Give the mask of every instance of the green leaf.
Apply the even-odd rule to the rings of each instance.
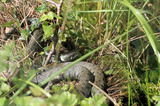
[[[1,86],[1,90],[2,92],[6,92],[10,90],[10,86],[7,84],[3,82],[2,82]]]
[[[29,81],[25,81],[21,79],[18,80],[21,81],[22,81],[32,86],[34,86],[29,88],[33,91],[34,95],[35,93],[37,97],[37,95],[40,96],[38,93],[42,92],[44,94],[48,97],[51,97],[51,95],[46,91],[37,85],[33,83],[32,83]],[[29,78],[28,80],[30,80]]]
[[[30,34],[31,32],[28,27],[26,30],[21,30],[21,38],[20,36],[19,40],[26,40]]]
[[[53,20],[54,17],[57,17],[57,15],[51,11],[47,14],[48,18],[48,19]]]
[[[5,4],[6,0],[1,0],[3,4],[4,2]]]
[[[61,98],[60,101],[63,97],[64,98],[67,100],[67,104],[71,106],[75,105],[77,102],[77,100],[76,95],[72,94],[68,92],[63,92],[61,96],[59,97]]]
[[[54,95],[46,101],[47,105],[48,106],[54,105],[53,106],[55,105],[58,106],[72,106],[76,105],[78,100],[77,101],[76,95],[72,94],[68,92],[65,92],[65,91],[60,95]]]
[[[29,106],[44,106],[45,102],[45,100],[41,98],[32,98],[32,103],[31,101]]]
[[[8,98],[7,100],[4,96],[3,98],[0,98],[0,106],[8,106],[9,104]]]
[[[0,82],[3,81],[7,81],[7,78],[0,77]]]
[[[52,86],[52,91],[58,94],[60,94],[64,91],[61,90],[61,86],[55,85]]]
[[[32,97],[30,96],[26,96],[24,97],[16,97],[15,100],[15,104],[18,106],[23,106],[21,105],[25,106],[29,106],[30,102],[32,99]]]
[[[157,102],[158,101],[160,101],[160,96],[154,96],[151,98]]]
[[[48,18],[46,14],[43,14],[40,20],[41,22],[47,20]]]
[[[44,21],[48,19],[49,20],[54,20],[52,19],[57,18],[61,19],[61,17],[58,17],[54,12],[50,11],[50,13],[49,11],[47,15],[45,14],[43,14],[40,20],[40,21]]]
[[[45,39],[49,38],[53,33],[52,25],[48,25],[48,22],[46,21],[44,21],[42,25],[45,36]]]
[[[47,11],[47,6],[45,1],[41,6],[42,7],[35,7],[35,10],[40,13],[48,12]]]
[[[158,103],[154,106],[160,106],[160,101],[158,101]]]
[[[95,106],[102,106],[102,105],[106,106],[107,104],[105,102],[106,98],[102,95],[95,95],[92,99],[91,97],[89,98],[85,98],[81,103],[81,105],[86,106],[92,106],[90,105]]]
[[[155,84],[159,83],[158,82],[159,77],[159,73],[158,68],[157,69],[153,69],[149,71],[148,78],[149,76],[149,82],[153,82]]]
[[[36,27],[37,29],[38,24],[39,26],[40,20],[41,19],[35,19],[32,21],[31,30],[32,32]]]
[[[38,89],[33,87],[29,87],[29,88],[34,96],[38,97],[43,95],[43,93],[39,90]]]
[[[16,22],[8,22],[6,23],[5,23],[1,26],[4,27],[13,27],[13,24]]]
[[[23,97],[16,97],[15,100],[15,104],[18,106],[39,106],[45,103],[45,101],[43,99],[39,98],[34,98],[31,96],[27,96]]]

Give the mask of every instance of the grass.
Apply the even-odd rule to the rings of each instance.
[[[29,82],[36,74],[32,74],[28,80],[21,79],[16,81],[21,82],[21,86],[18,86],[19,83],[12,87],[8,92],[4,93],[1,97],[7,97],[10,93],[14,91],[13,95],[9,97],[11,101],[18,97],[18,95],[23,95],[22,93],[28,84],[35,87],[45,94],[48,99],[53,99],[51,94],[43,90],[40,86],[43,86],[56,76],[68,69],[79,62],[85,60],[95,63],[107,72],[111,74],[107,80],[107,85],[111,85],[107,88],[112,98],[116,98],[117,102],[121,105],[125,104],[132,105],[146,105],[157,104],[159,100],[151,97],[159,96],[159,91],[154,88],[158,87],[159,81],[159,63],[160,65],[159,47],[158,34],[156,35],[158,32],[158,26],[160,22],[158,20],[157,11],[153,11],[159,8],[157,4],[147,1],[143,1],[136,0],[138,1],[122,0],[124,1],[116,0],[105,0],[101,1],[93,0],[95,1],[80,0],[72,1],[71,5],[67,0],[65,0],[63,4],[63,10],[62,15],[66,16],[65,22],[67,27],[61,33],[71,37],[75,42],[76,47],[84,47],[83,56],[73,62],[59,71],[60,72],[55,73],[41,83],[38,86]],[[153,55],[146,52],[149,47],[144,44],[150,44],[152,48],[155,55],[155,60],[149,58]],[[25,9],[28,5],[25,0],[23,0],[22,4],[22,16],[26,18],[26,13]],[[25,47],[19,49],[18,53],[19,52],[23,58],[28,57],[22,52],[25,51]],[[0,54],[8,50],[6,45],[1,45],[1,49]],[[20,26],[19,21],[16,21],[18,28],[25,34]],[[101,104],[104,98],[98,97],[91,100],[87,99],[87,102],[98,99],[102,98]],[[143,104],[141,97],[147,99],[147,104]],[[30,90],[24,94],[28,96],[31,92]],[[66,15],[65,12],[67,8],[69,9]],[[8,61],[7,60],[4,55],[4,61]],[[126,97],[128,101],[123,101]],[[88,103],[83,101],[83,105]],[[151,88],[150,84],[155,85]],[[7,58],[10,54],[6,54]],[[146,34],[146,37],[141,37]],[[1,65],[5,64],[6,64],[1,62]],[[125,89],[121,91],[118,89]],[[152,7],[148,7],[151,5],[152,3]],[[31,17],[34,16],[32,13]],[[146,11],[148,10],[153,12]],[[19,10],[15,10],[15,12]],[[155,80],[157,81],[155,84]],[[20,70],[24,71],[23,69]],[[17,46],[20,47],[20,45]]]

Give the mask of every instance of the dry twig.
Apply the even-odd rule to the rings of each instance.
[[[54,39],[53,37],[54,44],[53,42],[52,47],[48,55],[44,65],[45,67],[47,65],[50,59],[52,54],[54,53],[55,49],[58,39],[58,32],[59,26],[57,25],[55,30],[54,33]],[[58,4],[52,1],[46,0],[47,1],[55,5],[56,5],[57,9],[57,16],[60,17],[61,8],[63,3],[63,0],[60,0],[60,3]],[[56,23],[59,23],[59,20],[58,17]]]

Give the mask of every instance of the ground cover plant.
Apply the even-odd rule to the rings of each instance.
[[[159,72],[160,58],[159,51],[160,11],[160,1],[158,0],[101,0],[55,0],[54,2],[50,0],[12,0],[14,1],[1,0],[0,9],[0,30],[1,28],[0,37],[0,82],[0,105],[33,105],[35,106],[44,105],[108,105],[149,105],[160,105],[159,86]],[[70,51],[73,49],[79,50],[81,55],[71,64],[59,71],[60,72],[53,75],[39,85],[37,85],[31,82],[33,78],[39,70],[31,68],[32,66],[32,61],[27,52],[27,46],[30,36],[40,23],[41,23],[44,33],[41,41],[44,45],[43,50],[37,55],[41,55],[51,50],[55,41],[53,38],[57,36],[58,38],[57,45],[54,49],[59,53],[62,46],[67,44],[63,42],[73,41],[73,43],[67,46]],[[97,95],[93,97],[85,98],[76,92],[74,82],[61,82],[60,84],[52,85],[50,91],[46,91],[43,86],[56,76],[80,61],[86,61],[95,64],[101,68],[105,74],[105,88],[103,94],[105,95]],[[35,17],[35,20],[28,23],[27,19],[31,19]],[[109,94],[110,104],[106,103],[108,97]],[[15,32],[10,33],[11,29],[16,29]],[[45,60],[42,65],[46,65]],[[53,32],[57,31],[57,35]],[[58,24],[60,27],[56,28]]]

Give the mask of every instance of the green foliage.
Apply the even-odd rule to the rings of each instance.
[[[30,28],[26,28],[26,30],[21,30],[21,38],[20,36],[19,40],[27,40],[27,39],[31,33],[32,32],[28,29]]]
[[[7,79],[2,77],[0,77],[0,96],[4,93],[8,92],[10,89],[10,85],[6,83],[7,81]]]
[[[89,98],[85,98],[81,103],[81,105],[86,106],[92,106],[90,105],[95,106],[107,106],[107,104],[105,102],[106,98],[104,96],[100,95],[95,95],[92,99],[91,97]]]
[[[156,69],[154,69],[150,70],[148,74],[149,78],[148,77],[149,82],[154,82],[152,83],[157,84],[159,79],[159,72],[158,68]]]
[[[16,104],[14,105],[25,106],[37,106],[41,105],[45,103],[43,99],[41,98],[34,98],[31,96],[26,96],[24,97],[16,97],[14,103]]]
[[[5,0],[1,0],[2,3],[5,3],[7,1]]]
[[[148,1],[144,0],[140,1],[140,0],[130,2],[126,0],[122,1],[112,0],[107,0],[97,1],[99,0],[89,1],[83,0],[73,1],[73,4],[63,3],[61,14],[63,18],[67,7],[71,8],[70,9],[66,23],[63,38],[60,40],[65,41],[65,38],[69,36],[75,41],[75,45],[79,47],[85,47],[87,53],[79,59],[74,62],[53,75],[39,85],[45,84],[57,75],[93,54],[97,52],[103,48],[102,52],[103,53],[99,52],[99,56],[93,56],[93,59],[99,59],[104,65],[111,64],[108,71],[106,71],[106,74],[113,75],[118,80],[124,77],[128,76],[128,104],[134,105],[134,98],[141,97],[141,94],[137,94],[138,89],[144,93],[146,98],[148,98],[148,105],[150,105],[150,101],[158,106],[160,104],[159,89],[159,69],[158,63],[160,62],[158,42],[157,39],[158,36],[154,36],[153,31],[159,31],[159,27],[157,28],[158,19],[153,22],[151,18],[152,17],[156,19],[155,15],[160,13],[156,12],[159,10],[159,1],[153,1],[153,7],[147,7]],[[73,94],[65,91],[72,91],[74,86],[70,87],[64,85],[63,87],[55,85],[52,88],[52,92],[57,93],[52,95],[50,93],[46,92],[40,87],[30,82],[34,75],[34,71],[29,72],[27,77],[23,78],[26,70],[30,70],[27,66],[31,63],[27,60],[23,63],[23,67],[19,67],[21,71],[20,71],[19,75],[14,77],[12,84],[15,86],[12,88],[7,84],[5,80],[0,81],[1,86],[0,95],[1,95],[0,102],[3,105],[8,105],[11,100],[15,100],[13,102],[14,105],[55,105],[99,105],[106,105],[104,96],[97,95],[92,98],[86,98],[82,101]],[[43,40],[49,39],[53,34],[56,25],[61,23],[54,24],[56,18],[62,19],[55,14],[50,6],[44,2],[41,6],[34,9],[42,15],[40,19],[35,19],[32,23],[31,27],[24,30],[20,29],[20,23],[17,21],[16,23],[22,37],[19,39],[27,39],[27,38],[37,26],[41,21],[44,33]],[[6,44],[0,51],[0,68],[1,66],[0,72],[9,67],[14,72],[17,66],[17,57],[24,58],[24,50],[19,50],[18,52],[20,56],[15,55],[12,49],[17,47],[13,44]],[[146,44],[151,44],[152,47],[157,57],[149,55],[151,54],[146,54],[146,60],[141,59],[140,56]],[[132,41],[132,43],[136,52],[133,52],[130,48],[130,43],[131,37],[140,40],[138,41]],[[22,92],[24,88],[26,88],[27,84],[31,86],[28,92],[30,92],[24,95]],[[15,22],[8,22],[3,25],[3,27],[12,27]],[[118,50],[114,50],[106,46],[112,43],[118,48]],[[7,94],[14,91],[15,93],[10,97],[9,101],[6,97],[11,96]],[[137,37],[144,35],[145,34],[148,36],[142,39]],[[153,8],[152,14],[145,10]],[[37,97],[28,96],[31,93]],[[46,47],[45,50],[46,51],[52,47]],[[61,31],[59,29],[58,34],[61,35]],[[120,80],[122,84],[126,87],[126,85]],[[42,100],[43,95],[47,96]],[[119,69],[124,69],[119,73]],[[5,0],[1,0],[1,2],[6,2]],[[101,4],[101,6],[98,5],[99,1]],[[113,56],[109,55],[113,54]]]
[[[42,7],[35,7],[35,10],[40,13],[43,13],[48,11],[47,6],[45,1],[41,6]]]
[[[42,25],[44,32],[45,35],[45,39],[49,38],[49,36],[50,38],[53,33],[52,23],[51,26],[50,24],[49,26],[47,21],[44,21]]]
[[[36,18],[32,20],[31,23],[31,28],[30,26],[31,32],[36,28],[37,28],[37,27],[40,23],[40,19]]]
[[[37,7],[36,10],[41,13],[43,13],[43,15],[41,16],[40,21],[41,23],[42,21],[42,25],[44,33],[44,37],[43,37],[45,41],[53,35],[54,37],[53,33],[55,28],[59,23],[55,24],[53,22],[54,19],[62,19],[62,18],[57,16],[57,14],[48,9],[47,8],[46,3],[43,3],[41,7]],[[43,12],[47,12],[47,14],[46,14]],[[52,22],[47,22],[50,21]]]
[[[70,86],[67,84],[62,85],[64,86],[58,85],[53,85],[52,87],[52,91],[55,93],[60,94],[64,92],[65,91],[67,91],[72,92],[74,88],[74,87],[71,83]]]
[[[13,24],[16,22],[8,22],[6,23],[5,23],[1,26],[6,27],[13,27]]]
[[[4,97],[0,97],[0,106],[8,106],[9,104],[9,100],[8,99]]]
[[[44,14],[42,15],[40,21],[44,21],[48,19],[49,20],[53,20],[55,18],[61,19],[61,17],[58,17],[54,12],[50,11],[46,14],[48,15]]]
[[[149,93],[145,94],[151,98],[153,103],[157,105],[155,106],[159,106],[160,100],[160,95],[159,97],[160,92],[159,89],[160,83],[160,79],[158,79],[158,83],[156,84],[155,84],[151,82],[150,82],[147,84],[142,84],[142,87],[146,93],[147,91],[146,87],[147,89],[148,87],[148,92]]]
[[[13,53],[13,47],[15,46],[14,43],[15,42],[8,44],[7,43],[4,47],[4,49],[1,49],[0,52],[0,57],[1,61],[0,62],[0,68],[1,66],[0,71],[1,72],[5,69],[9,67],[10,68],[14,70],[12,71],[14,71],[16,67],[16,63],[15,63],[17,56],[16,57]],[[7,63],[9,59],[10,61],[10,62],[8,65]]]
[[[8,92],[10,90],[10,86],[7,84],[3,82],[1,84],[1,91],[4,92]]]
[[[63,93],[59,95],[55,94],[49,98],[47,98],[43,99],[39,97],[25,96],[19,96],[19,97],[17,96],[12,104],[18,105],[29,106],[34,106],[45,105],[49,106],[47,105],[52,105],[69,106],[80,105],[85,106],[83,105],[88,106],[92,105],[95,106],[107,106],[107,104],[105,102],[105,97],[101,95],[97,95],[92,98],[88,98],[87,100],[87,98],[82,101],[78,100],[75,94],[72,94],[68,92],[64,91]],[[4,104],[8,104],[8,99],[4,98],[0,98],[0,102],[2,106],[4,106]]]
[[[139,11],[135,8],[128,2],[120,2],[130,8],[131,10],[140,22],[148,38],[148,40],[149,40],[152,47],[154,51],[156,56],[157,56],[158,62],[160,65],[160,55],[158,54],[160,54],[158,50],[159,50],[157,44],[159,44],[157,41],[155,36],[154,35],[152,30],[150,26],[144,17],[141,13],[140,11]]]
[[[65,105],[72,106],[77,104],[78,102],[78,101],[76,97],[77,96],[68,92],[64,92],[60,95],[54,95],[50,98],[46,100],[47,105],[63,105],[61,106]]]
[[[154,106],[159,106],[160,104],[160,96],[153,96],[152,98],[156,103],[155,102],[156,105]]]

